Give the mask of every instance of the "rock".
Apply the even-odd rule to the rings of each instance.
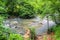
[[[5,24],[5,26],[9,27],[10,25],[9,24]]]
[[[9,23],[14,24],[18,24],[18,21],[12,21]]]

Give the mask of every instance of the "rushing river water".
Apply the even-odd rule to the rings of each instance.
[[[14,30],[16,30],[16,32],[20,34],[24,34],[25,30],[24,28],[31,27],[35,27],[37,29],[35,30],[37,35],[40,34],[41,34],[47,31],[48,28],[47,23],[47,19],[43,19],[42,21],[39,17],[37,17],[33,19],[27,19],[15,18],[7,19],[4,21],[4,25],[7,27],[9,27]],[[55,22],[51,21],[50,19],[49,22],[49,28],[50,28],[55,25]]]

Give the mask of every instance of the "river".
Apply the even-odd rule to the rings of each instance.
[[[4,22],[4,25],[7,27],[12,28],[10,29],[15,30],[18,34],[22,34],[22,36],[25,32],[25,28],[34,27],[35,27],[36,30],[35,31],[37,35],[40,34],[42,34],[47,31],[48,28],[47,23],[47,19],[45,17],[42,21],[40,17],[37,17],[32,19],[27,19],[15,18],[6,19]],[[55,22],[54,22],[51,20],[49,20],[49,28],[50,28],[55,25],[56,25]]]

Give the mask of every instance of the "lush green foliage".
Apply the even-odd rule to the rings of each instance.
[[[44,17],[48,14],[49,14],[48,17],[50,15],[54,20],[57,24],[60,24],[60,23],[57,22],[60,22],[60,0],[0,0],[0,40],[23,40],[22,36],[18,34],[13,34],[15,33],[11,32],[11,29],[6,27],[4,27],[3,23],[3,19],[4,21],[6,17],[7,18],[10,14],[10,17],[12,15],[17,16],[23,18],[33,18],[37,15],[41,16]],[[58,25],[58,26],[52,29],[55,33],[56,38],[55,36],[56,40],[60,40],[60,35],[59,37],[60,33],[59,34],[60,30],[59,32],[60,28],[60,25]],[[35,36],[35,29],[33,28],[31,29],[29,30],[31,30],[32,38],[34,40]],[[50,28],[49,30],[51,30]],[[39,14],[40,14],[41,15],[39,15]],[[13,35],[13,36],[12,37],[12,35]]]
[[[19,16],[23,18],[30,18],[34,17],[36,13],[34,11],[34,7],[28,3],[24,2],[21,2],[20,5],[20,14],[19,12],[20,15]]]
[[[56,40],[60,40],[60,32],[59,34],[60,30],[60,25],[56,25],[53,29],[55,32],[55,36],[54,36]]]
[[[23,40],[23,37],[19,34],[10,34],[10,36],[8,40]]]
[[[60,1],[58,0],[27,0],[29,1],[25,0],[0,0],[0,4],[1,2],[0,7],[0,13],[6,13],[6,12],[11,15],[19,16],[23,18],[28,18],[29,17],[30,18],[36,16],[36,12],[38,15],[40,12],[40,15],[45,16],[48,14],[52,14],[57,13],[55,14],[60,14]]]
[[[36,14],[34,10],[34,7],[30,4],[24,1],[20,1],[19,3],[19,0],[13,0],[15,1],[11,0],[13,1],[8,1],[7,5],[8,9],[8,13],[9,15],[13,15],[18,16],[22,18],[31,18],[35,17],[35,13]],[[9,4],[8,5],[8,3],[9,3]]]
[[[31,32],[31,40],[35,40],[36,34],[35,33],[35,29],[36,28],[32,27],[30,28],[29,28]]]
[[[8,37],[10,32],[9,29],[3,26],[3,21],[4,19],[1,15],[0,17],[0,40],[7,40]]]
[[[7,11],[6,5],[7,1],[8,0],[0,0],[0,13],[6,13]]]

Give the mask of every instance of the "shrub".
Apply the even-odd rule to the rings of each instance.
[[[10,3],[10,6],[8,5],[8,13],[9,15],[19,16],[20,18],[32,18],[35,17],[35,14],[37,14],[35,13],[34,8],[32,5],[26,2],[23,1],[22,2],[19,2],[20,3],[13,1],[8,3]],[[18,3],[18,4],[17,3]]]
[[[36,34],[35,33],[35,29],[36,28],[32,27],[30,29],[29,27],[31,34],[31,40],[35,40]]]
[[[0,13],[6,13],[7,11],[7,7],[6,6],[7,0],[0,0]]]
[[[35,17],[36,12],[35,14],[34,9],[34,7],[28,3],[24,2],[21,2],[20,5],[20,11],[19,16],[22,18],[31,18]]]
[[[9,29],[6,28],[2,25],[0,25],[0,40],[7,40],[8,37],[11,32],[10,33]]]
[[[10,34],[10,36],[8,40],[23,40],[23,37],[19,34]]]
[[[57,25],[52,28],[54,31],[54,39],[56,40],[60,40],[60,25]]]

